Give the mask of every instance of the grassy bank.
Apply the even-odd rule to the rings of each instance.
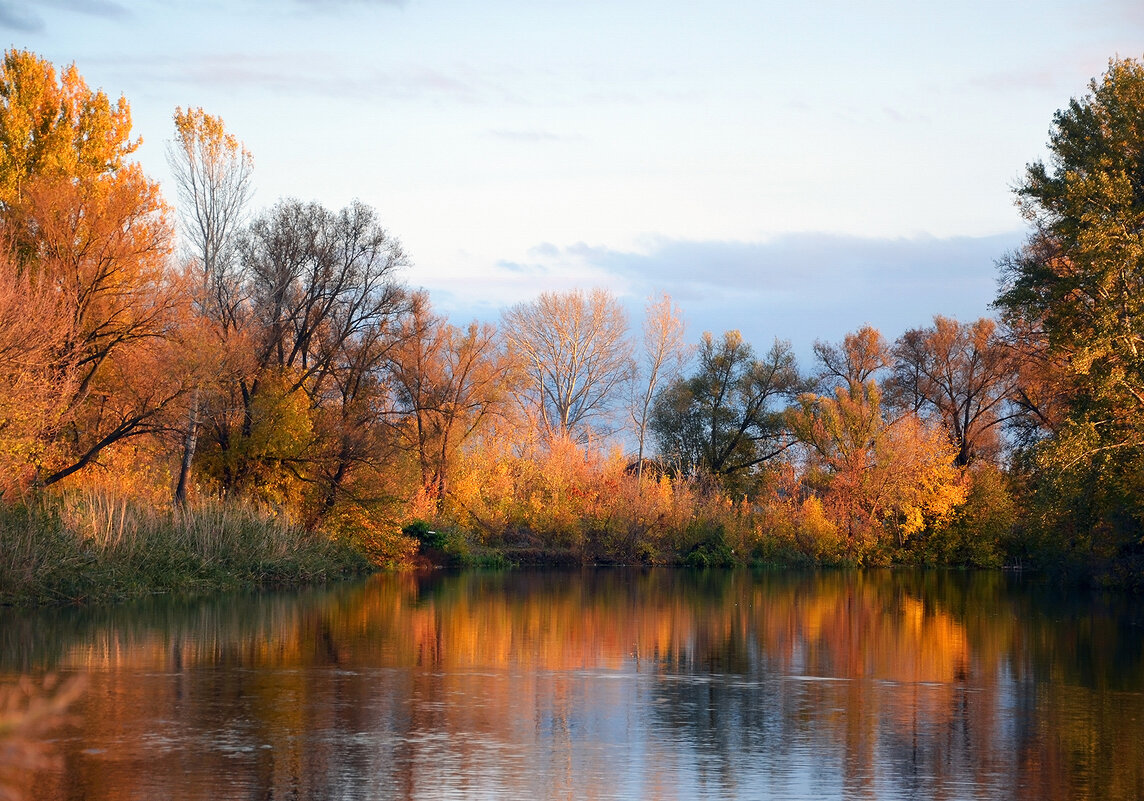
[[[199,592],[319,582],[370,569],[359,548],[274,515],[243,507],[212,502],[184,510],[150,508],[141,503],[98,493],[79,493],[38,500],[20,507],[0,507],[0,604],[105,601],[163,592]]]

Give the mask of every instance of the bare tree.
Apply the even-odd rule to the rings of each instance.
[[[649,298],[642,327],[642,350],[633,373],[631,415],[638,442],[637,463],[637,482],[642,481],[646,435],[651,415],[652,402],[660,385],[672,381],[678,377],[691,352],[685,342],[685,325],[682,313],[667,294],[663,294],[657,299]]]
[[[194,298],[198,312],[216,326],[224,339],[235,323],[240,294],[233,268],[235,246],[252,188],[252,157],[239,140],[227,132],[221,118],[207,114],[201,109],[175,109],[176,138],[168,147],[168,161],[175,179],[179,201],[179,219],[185,247],[190,256],[189,267],[197,276]],[[174,498],[176,504],[184,504],[189,474],[197,444],[202,389],[197,385],[192,393],[184,436],[183,453]]]
[[[581,290],[541,293],[535,301],[516,305],[503,313],[505,337],[509,347],[522,359],[528,379],[527,396],[537,412],[543,431],[548,435],[584,439],[592,427],[604,426],[631,371],[632,361],[626,314],[617,300],[608,291],[598,288],[586,293]]]

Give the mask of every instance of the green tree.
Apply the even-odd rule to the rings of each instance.
[[[794,356],[789,343],[777,340],[762,359],[756,358],[753,348],[733,329],[717,339],[705,331],[698,349],[698,366],[694,375],[671,382],[657,397],[651,419],[651,428],[661,455],[683,472],[704,471],[723,478],[748,475],[760,465],[784,452],[791,443],[784,426],[782,410],[775,407],[779,401],[793,398],[801,384]]]
[[[1141,534],[1144,530],[1144,493],[1144,298],[1144,66],[1132,59],[1113,59],[1102,79],[1090,82],[1089,93],[1056,113],[1050,134],[1048,163],[1031,163],[1017,192],[1022,209],[1035,228],[1025,247],[1002,263],[1004,284],[996,305],[1030,340],[1030,349],[1066,373],[1059,386],[1068,390],[1062,420],[1049,439],[1037,447],[1037,510],[1044,530],[1054,529],[1058,546],[1087,560],[1141,558]]]

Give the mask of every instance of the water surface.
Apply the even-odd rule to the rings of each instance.
[[[601,570],[578,572],[374,576],[367,581],[300,593],[229,596],[196,603],[163,598],[118,607],[0,613],[0,683],[21,674],[87,674],[87,689],[52,742],[57,761],[32,778],[27,797],[39,799],[516,799],[711,798],[842,799],[1144,799],[1144,625],[1133,599],[1077,593],[996,573],[832,572],[816,574]]]

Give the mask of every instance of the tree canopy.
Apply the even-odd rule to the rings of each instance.
[[[1037,451],[1044,491],[1038,496],[1051,507],[1045,520],[1080,531],[1084,549],[1096,547],[1087,537],[1093,530],[1118,531],[1121,544],[1134,542],[1144,526],[1144,506],[1141,502],[1140,468],[1144,461],[1144,65],[1132,59],[1113,59],[1102,79],[1091,81],[1087,95],[1074,99],[1055,115],[1048,144],[1049,161],[1030,164],[1016,195],[1034,229],[1025,247],[1002,263],[1005,282],[996,304],[1014,328],[1022,332],[1029,351],[1064,373],[1052,385],[1065,395],[1062,421]]]
[[[699,344],[697,369],[691,377],[677,379],[664,388],[654,405],[651,427],[661,453],[681,471],[687,473],[700,469],[716,475],[743,474],[783,452],[789,445],[780,408],[775,403],[784,398],[793,398],[801,383],[793,353],[788,343],[776,340],[761,360],[738,331],[732,329],[717,339],[706,331]]]

